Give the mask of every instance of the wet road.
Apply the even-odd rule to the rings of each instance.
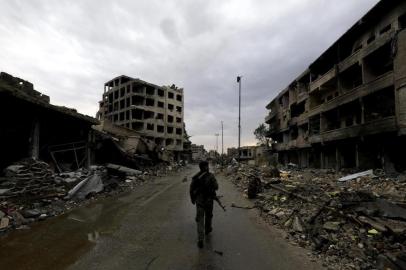
[[[194,220],[195,210],[188,197],[188,189],[190,178],[196,171],[196,167],[191,167],[176,175],[157,179],[151,183],[145,185],[130,193],[98,201],[59,217],[35,224],[30,230],[16,231],[5,238],[0,239],[0,269],[172,269],[176,270],[185,269],[227,269],[231,270],[246,269],[322,269],[320,265],[309,260],[305,250],[292,246],[285,241],[278,230],[267,227],[257,217],[256,211],[228,207],[225,213],[216,205],[214,213],[213,234],[206,240],[204,249],[199,250],[196,245],[197,232]],[[219,194],[224,195],[223,202],[228,206],[233,202],[239,205],[249,204],[227,179],[217,176],[220,187]],[[188,176],[188,182],[182,182],[183,176]]]

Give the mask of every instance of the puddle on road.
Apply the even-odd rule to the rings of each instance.
[[[63,269],[75,262],[77,259],[103,240],[104,237],[110,237],[119,227],[122,219],[128,211],[128,207],[130,203],[125,201],[125,197],[120,198],[108,198],[78,209],[64,215],[41,222],[32,225],[31,229],[22,231],[13,231],[8,235],[0,238],[0,269]]]

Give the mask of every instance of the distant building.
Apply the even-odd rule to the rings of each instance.
[[[205,150],[203,145],[199,145],[193,144],[191,146],[192,156],[192,160],[196,162],[204,160],[206,160],[208,155],[207,156],[207,151]]]
[[[299,76],[295,79],[267,105],[269,113],[265,120],[270,129],[269,136],[274,140],[273,149],[278,153],[280,162],[287,164],[291,162],[303,167],[330,168],[340,169],[344,167],[366,169],[381,167],[402,170],[406,169],[406,164],[402,149],[406,149],[406,1],[382,0],[335,42]]]
[[[229,158],[233,158],[237,159],[238,157],[238,149],[236,148],[228,148],[227,151],[227,155]]]
[[[158,147],[175,153],[175,158],[179,160],[183,150],[184,144],[184,112],[183,89],[174,86],[168,87],[162,87],[137,79],[122,75],[107,82],[104,87],[103,99],[99,102],[100,108],[97,116],[99,120],[107,119],[113,123],[139,132],[147,139],[154,142]]]

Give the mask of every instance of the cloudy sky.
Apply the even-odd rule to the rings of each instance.
[[[365,13],[379,0],[234,0],[197,0],[159,1],[122,0],[118,1],[90,0],[77,1],[71,0],[0,0],[0,70],[33,82],[36,89],[50,96],[52,103],[76,108],[79,112],[94,116],[97,110],[105,82],[114,77],[123,74],[161,85],[175,84],[185,89],[185,117],[186,127],[194,143],[206,145],[206,149],[214,149],[216,142],[214,134],[220,132],[220,120],[224,121],[225,148],[237,145],[238,95],[237,75],[243,75],[242,86],[242,141],[244,145],[255,144],[253,130],[263,121],[267,113],[265,106],[274,97]]]

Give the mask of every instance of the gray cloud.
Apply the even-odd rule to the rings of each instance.
[[[187,129],[195,143],[204,144],[211,150],[215,144],[215,133],[219,132],[221,119],[225,124],[225,138],[226,146],[236,145],[238,102],[236,76],[243,75],[243,105],[242,110],[243,144],[255,144],[252,132],[263,120],[266,114],[265,106],[279,91],[285,87],[357,20],[378,1],[374,0],[344,1],[311,0],[259,1],[230,0],[224,1],[206,0],[190,1],[186,0],[174,1],[132,1],[128,0],[112,1],[89,0],[79,1],[60,0],[12,1],[0,0],[0,69],[33,82],[36,88],[51,96],[52,103],[74,107],[84,114],[95,115],[105,81],[123,73],[161,85],[175,84],[185,88],[185,108]]]

